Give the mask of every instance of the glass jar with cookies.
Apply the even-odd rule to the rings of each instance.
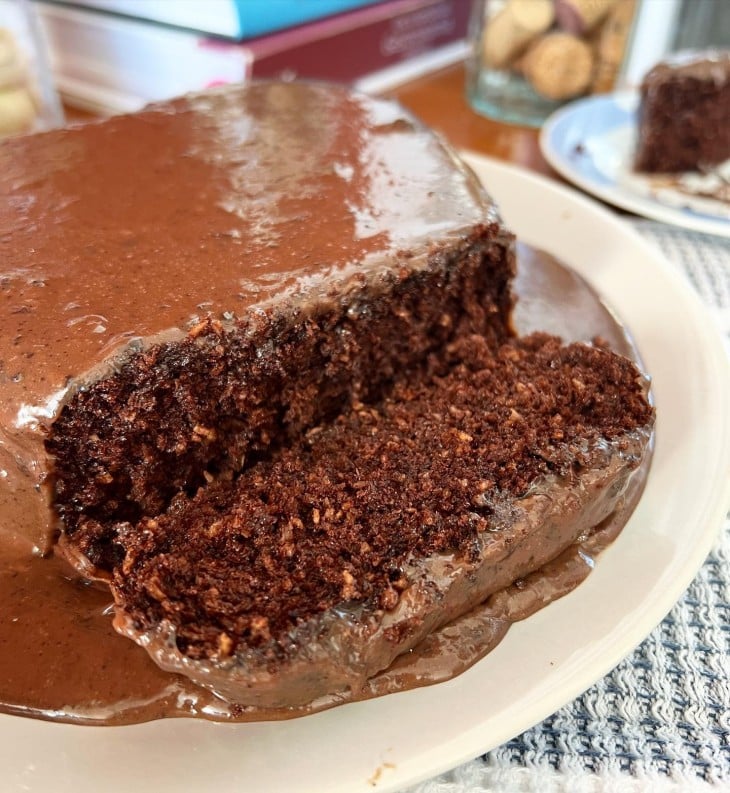
[[[44,43],[33,6],[26,0],[0,0],[0,137],[46,129],[63,124],[62,108],[52,80]]]
[[[474,0],[470,34],[472,50],[468,67],[467,92],[472,107],[482,114],[504,121],[538,127],[545,118],[562,104],[583,95],[611,91],[620,70],[635,14],[637,0]]]

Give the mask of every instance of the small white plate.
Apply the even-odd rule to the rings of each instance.
[[[540,145],[543,155],[550,165],[565,178],[590,193],[621,208],[654,219],[702,232],[730,237],[730,204],[690,194],[668,184],[660,177],[639,175],[632,170],[632,162],[636,132],[636,113],[639,95],[627,92],[590,97],[570,104],[553,114],[544,124],[540,136]]]
[[[654,248],[618,218],[575,192],[519,169],[471,155],[467,159],[501,205],[505,219],[525,242],[548,250],[588,278],[630,328],[652,379],[658,414],[655,456],[643,499],[619,539],[600,556],[595,570],[574,592],[512,628],[496,650],[464,674],[446,683],[343,707],[287,722],[229,725],[181,719],[124,727],[79,727],[8,716],[0,717],[0,787],[4,793],[79,793],[149,791],[160,793],[279,791],[290,793],[349,791],[395,791],[475,757],[527,729],[575,697],[612,668],[648,634],[681,595],[708,553],[730,499],[730,372],[720,339],[695,295]]]

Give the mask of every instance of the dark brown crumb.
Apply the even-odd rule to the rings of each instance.
[[[46,446],[54,461],[55,504],[67,535],[95,565],[109,570],[121,559],[113,525],[161,514],[178,491],[193,492],[211,476],[228,476],[325,419],[334,417],[352,397],[368,403],[380,399],[403,373],[423,366],[426,358],[463,333],[482,333],[495,344],[506,337],[512,300],[509,285],[514,261],[505,248],[510,237],[495,241],[497,226],[482,226],[459,245],[445,252],[435,247],[427,267],[420,270],[386,269],[379,283],[332,298],[331,307],[311,316],[292,316],[292,308],[239,321],[225,334],[218,322],[200,323],[181,341],[157,345],[130,358],[119,370],[76,394],[53,425]]]
[[[540,477],[550,474],[570,478],[591,446],[602,438],[613,439],[649,423],[651,415],[637,371],[629,361],[603,350],[580,344],[561,346],[559,340],[540,334],[502,344],[497,355],[482,336],[470,335],[448,346],[420,378],[399,381],[388,396],[376,404],[354,403],[331,423],[318,425],[243,472],[236,480],[219,479],[191,496],[177,495],[165,515],[116,526],[124,560],[113,572],[117,600],[140,627],[149,627],[168,617],[176,627],[179,648],[193,658],[231,655],[240,642],[255,646],[283,638],[293,626],[342,602],[359,601],[373,608],[392,609],[407,583],[403,568],[410,557],[448,551],[469,556],[481,533],[500,529],[493,521],[493,500],[503,494],[520,496]]]

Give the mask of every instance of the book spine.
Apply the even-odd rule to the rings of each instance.
[[[131,20],[150,21],[204,34],[221,36],[238,41],[302,24],[356,8],[378,3],[384,0],[206,0],[200,3],[193,0],[49,0],[69,8],[85,9],[89,8]]]
[[[249,41],[246,45],[250,53],[250,77],[295,77],[330,80],[347,83],[464,38],[466,34],[470,10],[470,0],[392,0],[376,6],[307,25],[301,28]]]
[[[251,0],[234,0],[239,24],[239,38],[244,39],[252,38],[349,11],[357,8],[375,4],[383,0],[306,0],[266,0],[262,2],[251,2]]]

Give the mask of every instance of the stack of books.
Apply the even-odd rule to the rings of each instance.
[[[350,84],[367,91],[383,90],[407,79],[463,58],[468,47],[465,43],[471,0],[268,0],[254,3],[247,0],[145,0],[76,0],[72,2],[37,0],[36,7],[47,41],[57,86],[68,102],[100,112],[132,112],[147,103],[220,84],[242,82],[258,77],[323,79]]]

